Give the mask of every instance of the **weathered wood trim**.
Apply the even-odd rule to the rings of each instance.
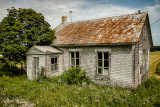
[[[45,74],[44,72],[45,76],[49,75],[47,73],[48,70],[47,63],[48,65],[47,60],[47,55],[45,55]]]
[[[47,53],[35,52],[28,52],[27,55],[47,55],[60,54],[64,54],[62,53]]]
[[[147,24],[147,28],[149,41],[150,43],[150,47],[154,46],[153,45],[152,35],[150,26],[149,15],[147,14],[146,22]]]
[[[60,48],[65,47],[75,47],[80,46],[84,47],[89,46],[95,46],[93,47],[98,46],[119,46],[128,45],[132,45],[138,42],[129,42],[127,43],[108,43],[104,44],[106,43],[102,44],[62,44],[64,45],[60,44],[56,44],[52,45]]]
[[[132,81],[135,86],[135,51],[136,53],[135,47],[136,49],[135,45],[132,45],[132,69],[133,67],[132,71],[133,69],[132,74],[132,78],[133,76]]]

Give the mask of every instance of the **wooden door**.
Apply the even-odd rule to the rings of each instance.
[[[33,79],[36,79],[38,77],[37,73],[38,73],[39,62],[39,58],[38,57],[34,57],[33,60]]]

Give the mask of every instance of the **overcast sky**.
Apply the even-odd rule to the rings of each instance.
[[[13,7],[18,8],[31,8],[38,12],[38,13],[42,13],[44,16],[46,21],[48,21],[51,26],[52,29],[56,27],[57,25],[61,23],[61,17],[64,16],[68,16],[68,21],[70,21],[70,16],[69,11],[73,11],[72,14],[72,21],[77,21],[93,19],[122,15],[129,14],[137,13],[138,9],[139,10],[143,11],[141,12],[148,11],[150,20],[150,24],[154,23],[156,20],[160,19],[160,0],[0,0],[0,22],[7,14],[6,8],[7,9]],[[160,46],[160,21],[158,21],[158,22],[151,26],[152,36],[154,45],[156,45]]]

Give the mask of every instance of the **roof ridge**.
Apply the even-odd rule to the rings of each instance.
[[[95,20],[96,22],[96,20],[105,19],[116,17],[119,17],[131,15],[138,15],[140,13],[132,13],[134,14],[129,14],[117,16],[107,17],[94,19],[83,20],[79,21],[72,22],[68,22],[65,24],[63,25],[65,25],[78,22],[90,21],[94,20],[93,21]],[[141,14],[144,13],[149,13],[147,11],[145,12],[141,12]],[[60,25],[61,25],[61,24],[60,23]]]

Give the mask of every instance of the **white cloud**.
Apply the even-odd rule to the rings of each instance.
[[[107,17],[122,15],[127,14],[133,13],[137,11],[137,9],[135,9],[119,6],[110,4],[100,5],[95,3],[94,5],[92,1],[80,0],[48,0],[44,1],[34,0],[26,0],[15,2],[7,2],[3,0],[1,1],[4,2],[0,4],[0,21],[5,15],[6,17],[7,12],[4,10],[13,6],[17,8],[32,8],[38,12],[42,13],[45,17],[46,20],[51,24],[52,28],[56,27],[60,22],[61,24],[61,16],[68,16],[68,19],[70,19],[70,16],[69,11],[71,10],[73,11],[72,15],[73,17],[73,21],[78,21],[91,19]],[[108,0],[101,0],[98,2],[106,1],[107,4]]]
[[[157,4],[153,6],[148,6],[143,9],[143,11],[148,11],[149,15],[150,15],[150,19],[152,23],[159,18],[160,18],[160,4]]]
[[[85,17],[90,19],[90,17],[93,18],[101,18],[106,17],[117,16],[121,15],[130,14],[136,12],[137,9],[133,9],[125,7],[115,5],[109,4],[105,4],[107,5],[98,6],[100,5],[92,7],[87,9],[87,10],[82,11],[82,17],[81,15],[82,19],[85,15]]]
[[[149,14],[150,24],[152,24],[159,19],[160,19],[160,3],[159,5],[160,1],[160,0],[155,0],[156,2],[154,6],[148,6],[143,9],[143,11],[148,11]],[[158,22],[157,22],[153,25],[151,25],[151,29],[153,40],[154,45],[160,45],[160,41],[159,43],[160,39],[160,21]]]

